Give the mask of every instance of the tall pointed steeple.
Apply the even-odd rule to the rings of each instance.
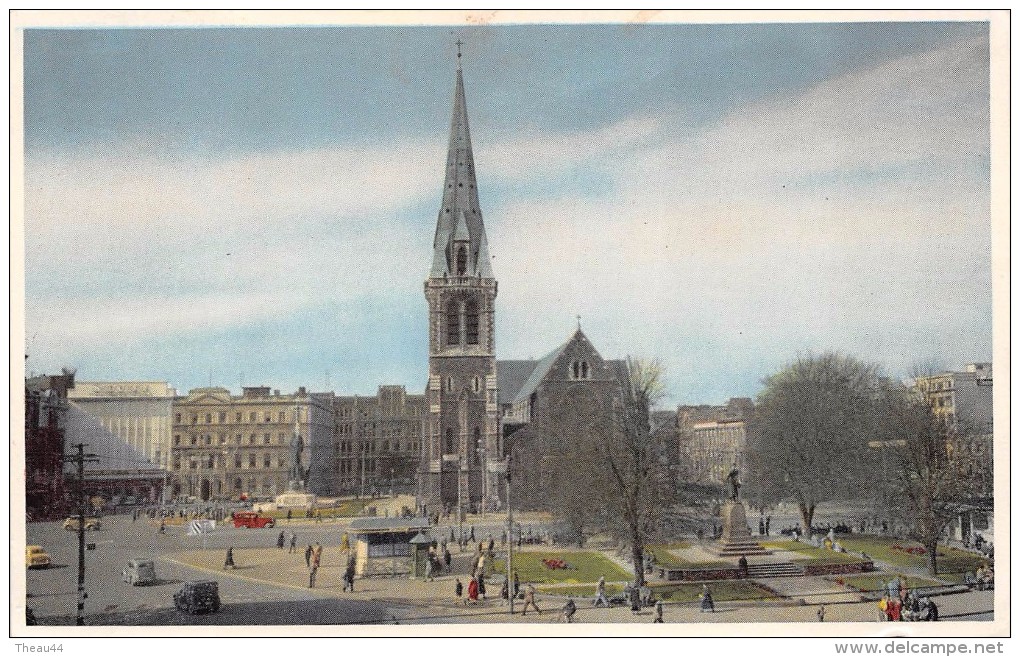
[[[458,54],[458,64],[452,117],[450,127],[448,150],[442,205],[439,211],[434,242],[434,255],[429,277],[440,278],[444,276],[466,275],[484,278],[493,278],[483,220],[479,202],[462,73]],[[463,219],[469,237],[466,270],[464,274],[457,273],[457,255],[454,251],[454,244],[461,219]]]

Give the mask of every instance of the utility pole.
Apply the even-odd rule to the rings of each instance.
[[[73,446],[77,450],[75,454],[64,455],[64,459],[77,463],[77,473],[78,529],[78,566],[76,626],[84,626],[84,602],[87,597],[84,586],[85,576],[85,549],[86,501],[84,485],[84,466],[86,462],[98,462],[97,454],[84,454],[85,443],[79,443]]]
[[[507,586],[509,602],[509,614],[514,615],[514,603],[516,595],[514,588],[514,582],[512,578],[513,528],[513,520],[511,502],[511,457],[509,454],[506,459],[506,498],[508,530],[507,531],[507,555],[506,568]]]

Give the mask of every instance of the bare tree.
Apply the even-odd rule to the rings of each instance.
[[[839,498],[855,487],[853,483],[864,481],[872,455],[866,446],[876,424],[875,404],[878,388],[877,367],[837,353],[826,353],[819,356],[800,357],[791,364],[765,381],[766,387],[759,397],[753,429],[748,437],[748,459],[755,488],[770,501],[790,497],[797,501],[804,529],[809,532],[818,503]]]
[[[970,507],[974,496],[982,493],[982,481],[990,480],[989,473],[983,471],[991,462],[971,458],[965,447],[971,437],[968,429],[958,423],[951,425],[933,411],[930,402],[917,392],[904,390],[888,391],[883,400],[882,426],[883,444],[889,446],[894,463],[891,510],[901,516],[911,528],[911,537],[919,541],[926,549],[928,571],[933,576],[937,574],[937,545],[952,520]]]

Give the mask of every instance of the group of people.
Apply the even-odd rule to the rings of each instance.
[[[936,602],[928,597],[908,588],[904,577],[900,575],[891,579],[887,582],[880,582],[879,588],[883,596],[877,601],[878,611],[878,620],[882,622],[903,621],[938,621],[939,611]]]
[[[994,588],[994,572],[992,566],[981,564],[974,573],[966,573],[964,579],[965,583],[972,588],[979,590],[989,590]]]

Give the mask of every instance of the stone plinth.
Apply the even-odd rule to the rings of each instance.
[[[764,555],[771,554],[771,551],[764,548],[753,538],[748,527],[745,508],[742,502],[729,499],[721,509],[722,523],[722,536],[712,551],[721,556]]]
[[[315,494],[302,491],[287,491],[275,497],[275,503],[278,509],[311,509],[316,505],[317,497]]]

